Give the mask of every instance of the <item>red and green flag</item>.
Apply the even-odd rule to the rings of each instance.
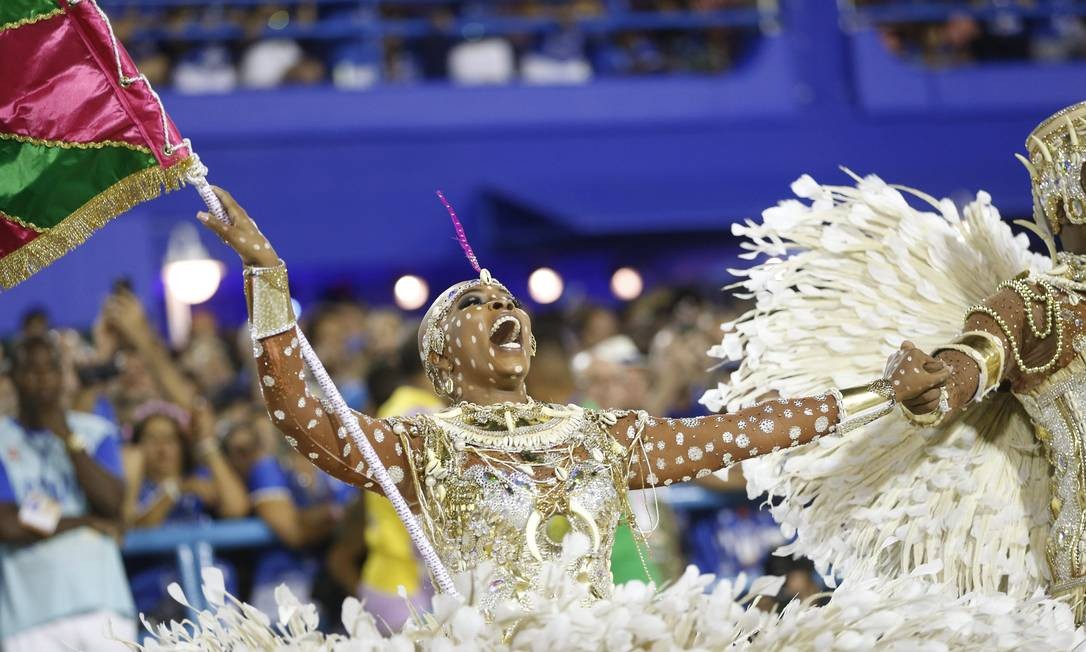
[[[116,41],[106,17],[93,0],[0,0],[0,286],[11,288],[84,242],[98,229],[133,206],[181,186],[194,158],[151,87],[138,73],[123,46]]]

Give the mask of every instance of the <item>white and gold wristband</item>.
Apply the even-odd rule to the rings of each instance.
[[[867,385],[832,391],[838,402],[838,420],[837,433],[843,434],[870,423],[892,411],[896,404],[896,397],[890,382],[884,379],[879,379]]]
[[[281,262],[275,267],[246,267],[243,274],[247,280],[247,287],[251,293],[250,299],[251,311],[251,332],[254,339],[259,340],[285,332],[295,327],[296,321],[290,295],[286,265]]]

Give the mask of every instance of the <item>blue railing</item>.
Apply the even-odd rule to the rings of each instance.
[[[159,528],[130,530],[126,535],[122,551],[126,557],[151,556],[173,556],[177,565],[179,583],[190,603],[198,611],[206,606],[201,586],[202,571],[213,564],[215,551],[266,547],[276,542],[275,536],[261,520],[253,518],[194,524],[166,525]]]

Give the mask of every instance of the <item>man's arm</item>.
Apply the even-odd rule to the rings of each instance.
[[[88,526],[110,536],[118,537],[121,529],[112,521],[89,516],[81,517],[67,517],[61,518],[55,531],[50,535],[45,535],[23,525],[19,518],[19,507],[14,503],[0,503],[0,543],[17,544],[29,544],[79,527]]]

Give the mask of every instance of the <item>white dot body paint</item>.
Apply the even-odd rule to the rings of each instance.
[[[468,360],[470,361],[471,366],[473,369],[477,367],[477,364],[475,360],[473,359]]]
[[[489,349],[489,353],[492,357],[496,356],[496,353],[494,348],[492,347],[490,348]]]
[[[465,314],[464,318],[470,320],[471,318],[471,313],[469,312],[470,313],[465,313]]]
[[[472,335],[471,337],[471,341],[474,345],[477,341],[477,340],[476,336]]]
[[[523,372],[523,367],[520,365],[516,365],[514,368],[514,372],[518,374]]]
[[[488,369],[491,371],[495,371],[494,365],[492,363],[488,363]]]

